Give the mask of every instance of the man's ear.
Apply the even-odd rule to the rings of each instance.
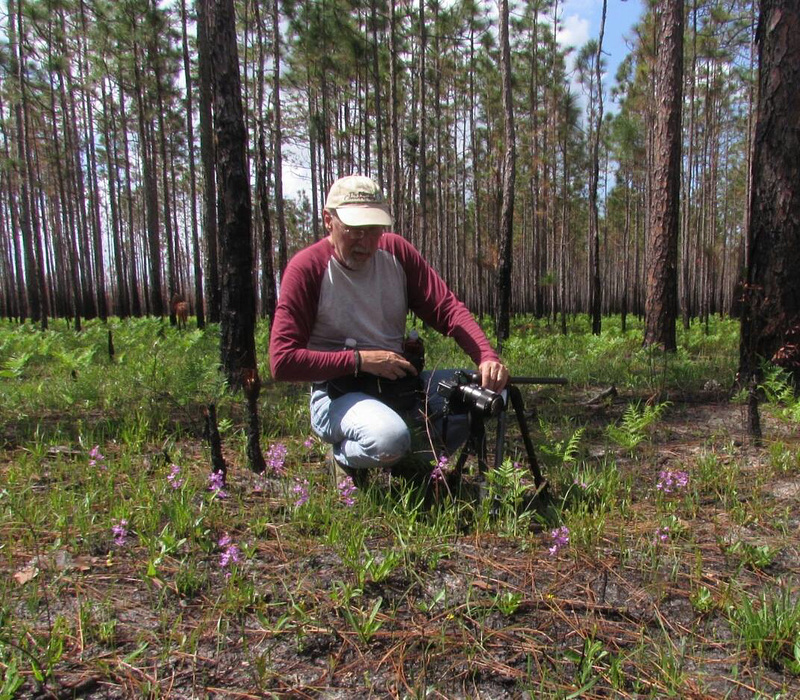
[[[330,233],[332,230],[333,226],[331,213],[327,209],[323,209],[323,224],[325,229]]]

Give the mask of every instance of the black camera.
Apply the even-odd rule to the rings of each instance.
[[[504,406],[504,400],[500,394],[490,390],[482,388],[478,382],[477,374],[459,370],[454,373],[453,379],[440,381],[437,388],[437,393],[445,398],[450,412],[455,413],[465,413],[470,412],[481,417],[493,417],[498,415]]]

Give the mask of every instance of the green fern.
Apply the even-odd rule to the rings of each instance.
[[[580,444],[585,428],[582,427],[575,430],[568,440],[562,441],[556,439],[555,432],[549,425],[540,420],[540,427],[544,436],[544,440],[540,447],[542,453],[560,461],[564,465],[572,463],[577,460]]]
[[[767,365],[764,370],[765,379],[761,386],[769,403],[777,408],[778,415],[786,420],[793,421],[800,421],[800,398],[792,381],[791,374],[782,368],[771,365]]]
[[[573,434],[568,441],[562,452],[562,463],[567,464],[576,461],[579,449],[580,442],[582,438],[585,428],[578,428]]]
[[[647,438],[648,428],[661,417],[665,409],[669,406],[671,402],[663,402],[653,406],[645,405],[643,409],[638,401],[637,403],[628,405],[624,412],[620,423],[611,425],[606,430],[607,436],[615,443],[628,450],[633,450],[643,441]]]
[[[28,363],[32,356],[32,353],[22,352],[13,355],[6,359],[0,371],[0,378],[21,378],[25,367]]]

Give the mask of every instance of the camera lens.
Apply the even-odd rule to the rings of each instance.
[[[467,385],[460,387],[463,403],[468,406],[472,406],[479,412],[487,416],[497,416],[505,405],[501,395],[492,391],[473,385]]]

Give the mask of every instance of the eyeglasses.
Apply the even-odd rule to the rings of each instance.
[[[386,229],[382,226],[366,226],[352,227],[344,225],[337,216],[342,232],[348,237],[354,239],[361,239],[365,237],[377,237],[383,234]]]

